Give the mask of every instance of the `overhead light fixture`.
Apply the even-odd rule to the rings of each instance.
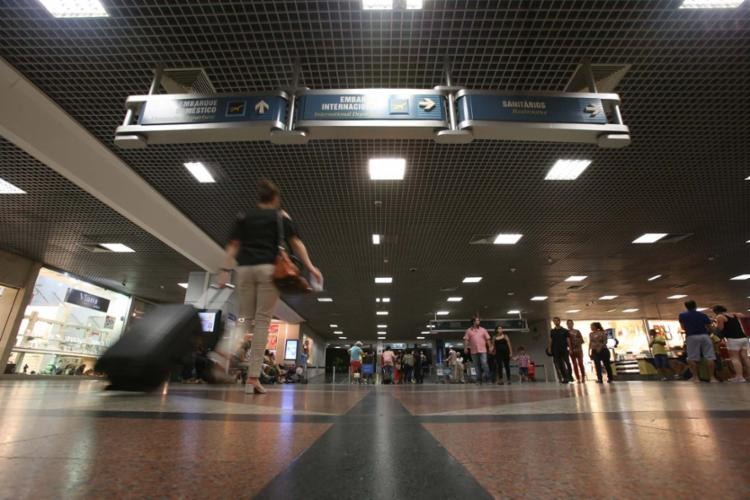
[[[389,312],[387,311],[378,311],[377,310],[376,315],[381,316],[388,316]]]
[[[460,302],[464,299],[461,297],[448,297],[447,300],[447,302]]]
[[[742,4],[744,0],[683,0],[683,2],[679,8],[682,9],[724,9],[737,8]]]
[[[645,233],[631,242],[637,244],[649,244],[654,243],[658,241],[667,236],[667,233]]]
[[[570,309],[572,310],[567,310],[566,313],[572,314],[579,313],[580,311],[580,309]]]
[[[576,180],[586,169],[591,164],[591,160],[574,160],[558,159],[556,163],[551,168],[546,175],[545,180]]]
[[[493,242],[494,244],[499,245],[511,245],[515,244],[522,238],[523,234],[498,234]]]
[[[387,327],[387,325],[385,324],[379,324],[378,323],[377,328],[382,329],[386,329]]]
[[[347,340],[347,337],[338,337],[340,341],[341,340]]]
[[[604,295],[598,298],[601,300],[607,301],[616,299],[619,296],[617,295]]]
[[[422,331],[421,334],[424,335],[428,335],[433,333],[429,331],[429,330],[427,331]]]
[[[409,10],[418,10],[423,8],[423,0],[406,0],[406,9]]]
[[[324,302],[328,303],[333,302],[333,299],[329,297],[319,297],[317,298],[318,302]]]
[[[99,246],[106,248],[112,252],[119,253],[133,253],[136,251],[131,248],[121,243],[100,243]]]
[[[465,283],[477,283],[481,282],[482,278],[483,277],[465,277],[462,282]]]
[[[343,335],[344,332],[339,330],[332,332],[336,335]]]
[[[428,324],[427,323],[426,328],[434,329],[435,327],[436,326],[432,324]]]
[[[630,308],[622,310],[624,311],[622,312],[626,313],[633,313],[639,311],[639,309],[637,308]]]
[[[579,282],[583,281],[588,278],[588,276],[580,275],[572,275],[565,279],[566,282]]]
[[[613,308],[613,309],[606,310],[607,313],[611,313],[616,311],[617,310]]]
[[[376,277],[373,281],[377,284],[390,284],[394,281],[392,277]]]
[[[746,280],[750,279],[750,274],[741,274],[729,279],[732,280],[737,281]]]
[[[26,194],[26,192],[12,184],[0,178],[0,194]]]
[[[417,336],[416,339],[419,340],[423,340],[426,338],[423,336]]]
[[[507,314],[520,314],[521,312],[520,310],[514,309],[513,310],[509,310],[508,309]]]
[[[99,0],[40,0],[40,2],[55,18],[85,18],[108,17],[108,14]]]
[[[372,234],[372,243],[375,245],[380,245],[381,241],[381,235],[379,234]]]
[[[182,288],[187,289],[188,287],[188,283],[178,283],[177,285]]]
[[[363,10],[393,10],[393,0],[362,0],[362,6]]]
[[[437,311],[436,314],[438,316],[446,316],[450,314],[450,312],[448,311],[443,310],[441,311]]]
[[[403,180],[405,173],[406,161],[402,158],[382,158],[378,159],[369,159],[369,174],[371,180]]]
[[[386,340],[386,337],[377,337],[377,340]]]
[[[708,308],[706,307],[701,307],[696,309],[697,311],[702,312],[708,310]]]
[[[535,296],[530,299],[532,301],[543,301],[547,300],[548,296]]]
[[[338,325],[336,324],[330,324],[329,326],[332,328],[338,328]]]
[[[183,164],[193,176],[201,183],[213,183],[216,181],[211,174],[206,168],[203,163],[199,162],[188,162]]]
[[[377,335],[382,336],[388,335],[386,331],[379,331],[378,330]]]
[[[391,299],[388,297],[384,297],[381,299],[383,303],[390,303]]]
[[[687,297],[687,295],[683,294],[676,294],[674,295],[668,296],[667,299],[672,300],[676,300],[681,299]]]
[[[661,278],[662,276],[661,274],[657,274],[657,275],[652,276],[646,281],[654,281]]]

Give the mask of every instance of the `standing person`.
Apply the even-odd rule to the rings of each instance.
[[[425,359],[423,353],[419,350],[415,350],[413,355],[414,359],[414,375],[415,383],[422,384],[424,380],[424,371],[423,373]]]
[[[410,351],[406,351],[404,355],[402,360],[402,364],[404,376],[404,383],[412,383],[413,379],[415,363],[415,358],[414,354]]]
[[[393,380],[393,374],[395,358],[395,355],[390,346],[386,346],[385,350],[381,355],[384,380],[384,383],[390,384]]]
[[[472,325],[465,333],[463,339],[466,347],[465,352],[470,353],[476,370],[479,383],[483,383],[485,376],[489,376],[489,369],[487,361],[487,353],[489,349],[491,339],[486,329],[480,326],[480,318],[475,316],[472,320]]]
[[[583,345],[585,342],[582,334],[579,330],[574,328],[574,320],[567,320],[566,324],[570,335],[570,355],[578,384],[586,381],[583,359]]]
[[[570,345],[570,335],[567,329],[560,327],[561,319],[558,317],[554,317],[553,322],[555,326],[551,329],[549,338],[548,349],[552,354],[555,366],[560,377],[560,383],[568,384],[572,382],[572,371],[570,363],[569,351]]]
[[[511,384],[510,365],[510,359],[512,351],[512,346],[509,338],[504,332],[502,326],[497,326],[495,330],[494,341],[495,362],[496,364],[497,382],[499,385],[503,385],[503,369],[505,370],[505,374],[509,385]]]
[[[281,209],[281,197],[279,188],[269,180],[260,180],[258,184],[258,204],[237,219],[227,244],[224,264],[217,283],[222,287],[229,282],[231,271],[236,271],[239,300],[239,325],[244,331],[245,342],[252,336],[245,393],[266,393],[259,381],[268,334],[274,308],[279,298],[279,292],[273,282],[274,265],[279,251],[279,241],[282,235],[289,247],[317,280],[322,281],[322,273],[312,264],[306,248],[288,214]],[[279,234],[280,224],[284,235]]]
[[[708,328],[711,324],[710,318],[703,313],[697,310],[697,303],[693,300],[689,300],[684,303],[687,310],[679,314],[679,322],[685,332],[687,349],[687,361],[693,376],[692,380],[699,383],[699,363],[702,357],[707,360],[707,366],[711,383],[718,383],[714,370],[716,357],[712,341],[711,341]]]
[[[717,305],[713,307],[713,311],[716,315],[716,328],[720,337],[725,338],[727,349],[729,352],[730,359],[734,367],[735,374],[734,378],[729,379],[730,382],[744,382],[750,379],[750,360],[748,357],[748,339],[743,329],[741,320],[745,316],[740,313],[729,313],[725,307],[721,305]]]
[[[654,329],[649,329],[649,345],[652,351],[654,358],[654,365],[657,371],[661,376],[661,381],[667,381],[669,378],[669,365],[667,351],[667,342],[665,337],[661,333]]]
[[[361,381],[361,371],[363,355],[362,345],[362,341],[357,341],[354,346],[349,349],[350,359],[350,374],[352,378],[352,381]],[[359,377],[355,376],[355,374],[359,374]]]
[[[600,322],[593,322],[591,325],[591,331],[589,337],[589,356],[594,360],[597,379],[597,383],[603,383],[602,376],[602,364],[606,370],[609,384],[613,382],[613,375],[611,365],[610,352],[607,343],[608,337]]]
[[[529,372],[529,367],[531,360],[526,351],[524,346],[519,346],[515,359],[518,365],[520,381],[522,382],[526,382],[530,381]]]

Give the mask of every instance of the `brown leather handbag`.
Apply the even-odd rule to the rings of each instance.
[[[309,282],[301,273],[302,265],[299,259],[289,253],[284,245],[284,232],[282,215],[281,211],[277,211],[278,231],[278,253],[276,258],[273,276],[273,280],[275,285],[282,294],[306,294],[312,292],[312,288]]]

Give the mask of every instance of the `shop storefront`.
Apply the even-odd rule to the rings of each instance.
[[[86,282],[63,273],[44,268],[39,273],[31,301],[26,310],[15,340],[8,365],[16,374],[71,375],[91,374],[96,361],[101,354],[120,337],[127,322],[131,304],[131,297]]]

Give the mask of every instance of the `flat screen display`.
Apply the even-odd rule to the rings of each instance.
[[[297,358],[298,344],[298,340],[294,339],[286,340],[284,360],[296,360]]]
[[[205,333],[215,333],[219,322],[220,311],[202,311],[198,313],[201,324],[202,330]]]

